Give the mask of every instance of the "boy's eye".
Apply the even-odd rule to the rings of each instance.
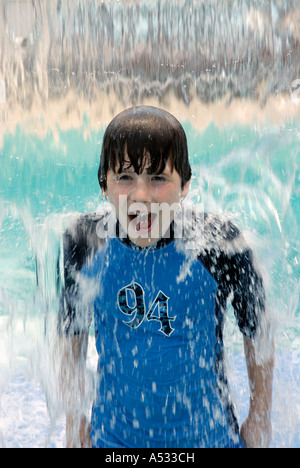
[[[164,176],[156,175],[158,176],[153,176],[151,179],[152,182],[161,183],[163,183],[167,181],[167,180]]]
[[[133,179],[133,177],[132,176],[127,174],[123,174],[123,175],[116,176],[115,180],[118,182],[123,181],[123,182],[132,181]]]

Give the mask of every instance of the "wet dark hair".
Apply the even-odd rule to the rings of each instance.
[[[100,186],[103,190],[107,190],[107,173],[109,169],[115,170],[118,164],[120,164],[118,173],[122,173],[126,154],[130,161],[130,168],[132,165],[136,173],[141,173],[149,159],[145,158],[145,154],[149,152],[150,158],[150,163],[147,172],[150,174],[158,174],[163,172],[169,157],[172,165],[172,170],[175,168],[182,180],[182,189],[191,177],[191,168],[189,163],[187,141],[183,127],[176,118],[169,113],[159,108],[148,106],[138,106],[126,110],[117,115],[111,122],[104,133],[98,178]]]

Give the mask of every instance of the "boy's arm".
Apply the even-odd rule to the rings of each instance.
[[[76,335],[71,337],[65,336],[60,336],[60,354],[61,358],[60,371],[60,391],[62,396],[66,414],[66,447],[71,448],[90,447],[89,424],[85,416],[85,382],[86,360],[88,344],[88,332],[80,335]]]
[[[271,416],[274,358],[274,345],[265,289],[263,279],[255,260],[253,253],[238,229],[230,222],[223,228],[225,243],[225,249],[228,253],[224,260],[223,282],[233,294],[232,303],[239,327],[244,336],[244,344],[250,389],[250,407],[249,414],[241,429],[241,436],[246,447],[268,447],[271,439]],[[230,250],[234,252],[232,256]]]
[[[250,405],[249,414],[246,420],[242,425],[241,430],[241,437],[246,448],[267,448],[270,443],[272,434],[271,419],[272,397],[273,374],[274,362],[274,346],[268,357],[263,362],[258,364],[255,353],[255,347],[250,339],[244,337],[244,346],[249,380],[250,390]]]
[[[59,348],[59,381],[61,398],[66,416],[66,441],[67,447],[90,447],[88,424],[84,415],[85,411],[86,394],[85,381],[89,329],[91,316],[89,304],[84,304],[81,297],[80,281],[79,274],[89,252],[88,237],[90,222],[88,225],[86,217],[82,217],[65,232],[63,242],[63,271],[58,271],[58,279],[63,284],[61,292],[58,320]]]

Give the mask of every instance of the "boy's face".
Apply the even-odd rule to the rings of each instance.
[[[115,209],[117,217],[122,227],[132,242],[141,247],[145,247],[153,244],[165,235],[170,225],[174,218],[174,212],[178,207],[180,200],[187,195],[190,183],[188,181],[182,190],[181,178],[177,171],[172,167],[170,159],[167,162],[164,171],[160,174],[148,174],[146,169],[150,166],[146,164],[143,170],[139,175],[130,164],[129,158],[125,156],[122,172],[118,174],[119,166],[114,170],[109,170],[107,174],[107,189],[105,194]],[[149,157],[146,153],[145,158]]]

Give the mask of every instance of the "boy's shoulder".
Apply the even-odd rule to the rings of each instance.
[[[97,233],[97,226],[106,224],[108,218],[111,214],[111,209],[104,207],[92,213],[78,213],[74,215],[66,230],[65,235],[71,236],[75,242],[87,242],[91,236],[93,239]]]
[[[99,234],[99,229],[101,230],[107,223],[107,219],[111,214],[109,209],[103,208],[93,213],[78,213],[73,216],[64,234],[64,250],[65,254],[69,259],[70,263],[75,264],[79,270],[89,257],[93,257],[96,252],[100,249],[103,243],[103,239]]]
[[[229,255],[232,254],[244,251],[247,247],[243,234],[234,221],[226,215],[211,213],[204,213],[203,220],[203,243],[205,247],[220,250]]]
[[[190,212],[185,210],[183,220],[184,229],[179,233],[183,232],[183,242],[184,248],[191,249],[198,253],[209,252],[222,253],[228,256],[245,251],[248,247],[243,234],[234,221],[228,216],[223,214],[206,212],[199,212],[192,207]]]

